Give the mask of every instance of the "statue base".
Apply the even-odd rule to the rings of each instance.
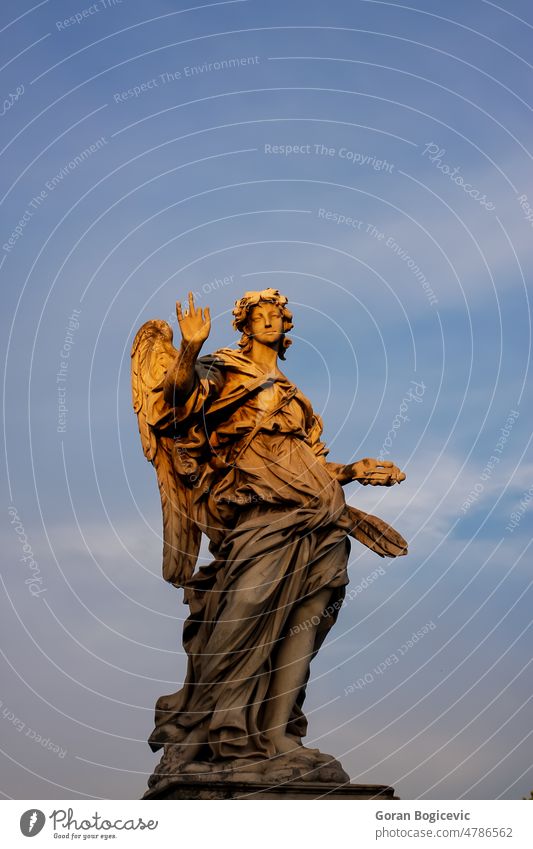
[[[196,781],[191,777],[189,781],[167,779],[145,793],[142,799],[151,800],[282,800],[318,800],[322,799],[343,800],[397,800],[393,788],[385,785],[346,784],[342,785],[326,784],[318,782],[298,781],[277,785],[268,785],[258,782],[247,782],[204,780]]]
[[[383,785],[352,784],[349,776],[338,761],[331,755],[301,746],[295,747],[294,751],[270,758],[253,761],[248,759],[217,761],[184,761],[181,747],[166,743],[163,757],[148,782],[148,789],[142,799],[266,799],[341,799],[396,799],[393,788]]]

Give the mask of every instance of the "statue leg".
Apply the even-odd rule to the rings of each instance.
[[[312,622],[322,615],[330,600],[332,593],[331,589],[323,589],[299,605],[290,616],[287,627],[287,633],[274,659],[274,666],[269,687],[264,718],[264,732],[274,744],[278,753],[295,751],[295,738],[286,734],[286,727],[298,694],[305,681],[314,650],[317,626]]]

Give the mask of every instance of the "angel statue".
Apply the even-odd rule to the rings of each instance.
[[[233,326],[241,335],[237,349],[222,348],[207,356],[199,356],[210,331],[210,308],[198,309],[190,292],[187,309],[175,304],[181,337],[179,351],[172,345],[173,331],[166,321],[150,320],[139,329],[132,348],[132,390],[144,455],[156,468],[163,513],[163,578],[182,590],[190,611],[183,628],[183,644],[188,660],[184,686],[177,692],[157,699],[154,729],[148,741],[153,751],[164,748],[163,756],[148,784],[152,789],[187,779],[275,783],[310,780],[343,783],[350,780],[336,759],[301,744],[308,725],[302,710],[311,663],[335,621],[345,593],[351,536],[384,558],[405,555],[408,546],[402,536],[383,521],[346,504],[341,486],[355,480],[364,485],[393,486],[406,478],[393,462],[365,459],[345,465],[326,461],[328,451],[321,439],[323,424],[308,400],[278,367],[292,341],[286,336],[293,326],[287,298],[273,288],[247,293],[235,304]],[[207,536],[213,561],[196,569],[202,534]]]

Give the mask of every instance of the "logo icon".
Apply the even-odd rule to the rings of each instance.
[[[45,814],[41,811],[37,809],[30,809],[23,813],[20,819],[20,828],[23,835],[27,837],[32,837],[40,833],[45,824],[46,820]]]

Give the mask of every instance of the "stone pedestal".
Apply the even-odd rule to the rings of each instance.
[[[299,781],[276,785],[249,782],[202,780],[196,780],[191,776],[189,781],[168,779],[159,782],[157,786],[146,792],[142,799],[159,800],[167,799],[184,800],[316,800],[322,799],[343,800],[391,800],[396,799],[393,788],[385,785],[346,784],[342,785],[326,784],[319,782]]]
[[[299,746],[292,752],[254,761],[247,759],[219,761],[184,761],[180,747],[167,744],[162,758],[148,782],[148,789],[142,799],[221,800],[252,799],[276,800],[283,799],[313,800],[324,799],[355,800],[374,799],[390,800],[395,799],[394,790],[387,785],[351,784],[350,777],[336,758],[319,750]]]

